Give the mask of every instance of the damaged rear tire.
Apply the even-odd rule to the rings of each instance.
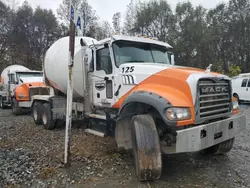
[[[134,157],[135,161],[135,165],[137,178],[141,181],[149,181],[159,179],[161,175],[162,167],[162,159],[160,147],[159,138],[156,127],[155,123],[151,115],[147,114],[143,115],[137,115],[132,118],[131,122],[131,126],[132,140]]]

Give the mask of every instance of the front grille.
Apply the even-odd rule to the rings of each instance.
[[[230,82],[226,80],[219,80],[205,79],[201,79],[198,84],[199,94],[199,114],[200,118],[206,118],[211,119],[214,117],[223,116],[224,114],[228,114],[231,110],[231,91]]]

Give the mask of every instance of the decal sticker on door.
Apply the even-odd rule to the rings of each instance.
[[[104,90],[106,86],[106,81],[102,80],[104,81],[96,81],[95,84],[95,88],[100,91]]]

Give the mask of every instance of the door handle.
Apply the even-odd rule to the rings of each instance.
[[[246,91],[248,91],[248,88],[246,88]]]

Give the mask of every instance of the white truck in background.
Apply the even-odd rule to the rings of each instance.
[[[7,67],[3,70],[3,71],[1,75],[1,83],[2,87],[0,89],[0,108],[4,109],[5,108],[9,106],[11,106],[14,114],[17,115],[21,114],[23,108],[30,108],[31,106],[31,99],[32,95],[37,94],[46,94],[48,93],[48,89],[44,83],[43,82],[43,72],[41,71],[34,71],[27,68],[21,65],[12,65]]]
[[[246,102],[250,102],[250,73],[245,73],[243,74],[239,74],[239,75],[232,78],[232,85],[233,93],[234,97],[236,97],[239,103],[243,101]]]
[[[231,82],[228,77],[220,74],[194,68],[175,66],[170,44],[147,38],[123,36],[116,35],[101,41],[86,37],[76,37],[73,73],[73,93],[72,120],[82,120],[86,127],[85,131],[98,136],[113,136],[116,141],[118,148],[132,149],[134,154],[136,173],[139,180],[152,180],[157,179],[161,176],[162,164],[162,153],[169,154],[200,151],[205,154],[227,153],[232,149],[235,137],[246,128],[246,117],[238,114],[239,110],[238,104],[232,95]],[[66,108],[68,69],[68,52],[69,36],[55,42],[47,51],[44,63],[44,74],[46,83],[50,88],[50,93],[46,95],[36,95],[32,96],[33,117],[36,124],[42,124],[45,129],[54,129],[57,121],[66,119]]]

